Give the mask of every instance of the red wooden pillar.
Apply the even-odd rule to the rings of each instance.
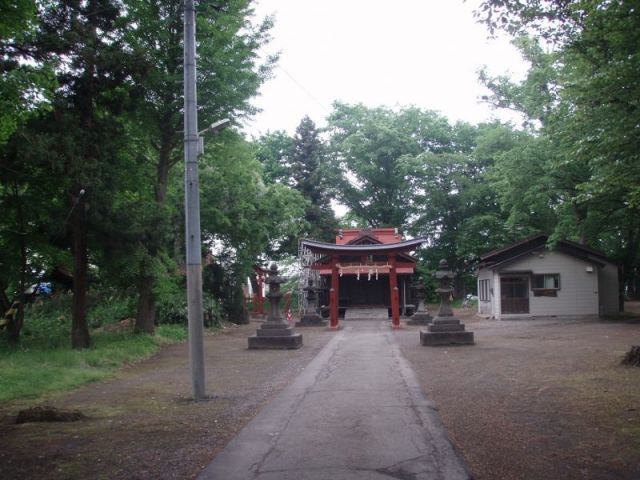
[[[255,268],[257,288],[254,294],[253,309],[254,314],[264,315],[264,282],[265,278],[264,273]]]
[[[389,254],[388,259],[390,266],[389,278],[390,286],[391,307],[392,315],[392,328],[396,329],[400,328],[399,296],[399,291],[397,283],[396,260],[396,254]]]
[[[339,311],[338,307],[339,293],[339,273],[337,265],[338,261],[338,257],[336,255],[332,255],[331,260],[331,277],[330,300],[330,329],[338,329],[339,325]]]

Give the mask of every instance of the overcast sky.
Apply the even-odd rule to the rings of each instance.
[[[283,129],[292,134],[303,116],[308,115],[321,127],[335,100],[372,106],[385,105],[391,107],[410,105],[439,111],[452,121],[464,120],[476,123],[498,116],[504,119],[514,118],[493,111],[478,99],[486,93],[477,80],[477,70],[485,64],[494,75],[508,73],[519,79],[526,70],[526,66],[507,39],[488,40],[486,27],[475,22],[473,11],[479,0],[398,0],[392,1],[370,0],[258,0],[256,7],[257,18],[273,13],[276,19],[272,41],[266,51],[272,52],[281,51],[281,57],[273,78],[262,87],[260,96],[253,102],[264,111],[246,126],[246,131],[253,135]]]

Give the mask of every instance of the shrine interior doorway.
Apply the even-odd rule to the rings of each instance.
[[[377,280],[373,274],[369,280],[367,274],[361,274],[359,279],[353,275],[346,275],[340,278],[340,299],[339,304],[344,307],[360,307],[364,306],[371,307],[387,307],[391,305],[388,275],[378,275]]]

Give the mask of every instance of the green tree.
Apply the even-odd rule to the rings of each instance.
[[[36,2],[32,0],[16,0],[0,2],[0,147],[6,142],[16,129],[31,117],[49,106],[55,83],[55,78],[48,64],[40,62],[35,58],[31,49],[24,47],[28,38],[32,38],[35,33],[37,25],[37,14]]]
[[[53,2],[42,4],[38,12],[39,24],[36,35],[25,44],[37,61],[54,66],[58,85],[49,114],[29,123],[29,132],[22,135],[33,135],[35,148],[28,144],[15,151],[18,157],[29,158],[52,178],[62,207],[59,212],[59,219],[68,211],[68,223],[62,222],[69,230],[69,244],[73,253],[74,287],[71,340],[73,348],[87,348],[90,340],[86,317],[90,244],[93,240],[94,227],[106,216],[124,168],[121,164],[124,133],[120,116],[130,103],[129,86],[132,63],[128,52],[123,46],[123,32],[121,26],[121,4],[108,0],[95,0],[83,3]]]
[[[168,188],[172,170],[182,159],[183,126],[182,110],[183,76],[182,53],[183,26],[182,19],[182,1],[134,0],[128,5],[131,18],[136,18],[135,25],[128,34],[127,41],[144,67],[135,81],[146,102],[137,110],[131,129],[137,140],[139,153],[149,165],[152,198],[146,201],[155,214],[145,215],[147,221],[143,226],[150,241],[145,242],[139,256],[139,302],[136,324],[138,330],[151,333],[154,329],[156,299],[154,289],[158,276],[167,272],[161,261],[164,252],[171,251],[171,238],[180,235],[173,227],[176,215],[167,205]],[[271,72],[276,58],[272,55],[260,64],[259,51],[268,41],[272,22],[270,17],[254,25],[252,3],[248,0],[230,0],[219,6],[209,3],[200,4],[197,14],[199,118],[200,125],[208,125],[223,118],[240,118],[256,112],[250,101]]]
[[[304,117],[295,131],[292,156],[292,175],[294,183],[293,187],[309,202],[305,212],[304,218],[309,225],[307,235],[318,240],[330,241],[334,238],[337,227],[337,222],[331,206],[329,192],[325,180],[325,175],[327,170],[325,148],[319,136],[319,132],[314,123],[309,117]]]
[[[256,157],[262,165],[264,180],[266,184],[277,183],[292,186],[293,184],[291,176],[291,156],[293,149],[293,138],[284,131],[280,130],[275,132],[270,132],[259,137],[254,143],[256,151]]]
[[[406,182],[406,194],[411,200],[407,204],[412,220],[409,232],[414,235],[427,236],[430,248],[420,253],[423,267],[429,270],[435,270],[440,259],[445,258],[456,273],[456,284],[458,293],[464,293],[463,281],[470,273],[475,260],[480,254],[503,244],[507,236],[506,216],[501,210],[498,197],[489,180],[488,174],[497,157],[510,143],[503,134],[508,128],[498,125],[483,125],[476,128],[472,136],[477,144],[467,153],[425,153],[415,156],[404,156],[400,160]]]
[[[264,184],[261,163],[255,158],[254,147],[233,131],[226,131],[220,134],[220,142],[215,142],[201,160],[201,224],[207,250],[213,252],[213,259],[218,265],[218,281],[227,287],[219,290],[220,300],[228,316],[237,321],[242,317],[243,296],[242,287],[254,264],[264,259],[265,254],[274,255],[289,238],[297,238],[305,225],[304,218],[306,202],[298,191],[280,183]]]
[[[281,157],[281,165],[288,168],[288,184],[302,195],[306,201],[304,218],[306,225],[302,234],[307,237],[325,241],[333,240],[338,224],[331,206],[330,188],[326,181],[328,168],[327,161],[326,147],[320,138],[320,133],[312,120],[308,117],[304,117],[296,129],[291,145],[289,153]],[[297,254],[297,237],[291,237],[282,248],[293,255]]]
[[[331,190],[326,180],[329,169],[326,148],[320,137],[320,132],[313,121],[308,117],[304,117],[299,124],[293,137],[288,136],[286,132],[280,131],[261,136],[256,142],[256,155],[263,165],[266,182],[274,182],[289,186],[299,192],[306,201],[304,220],[307,224],[299,234],[315,239],[327,241],[333,240],[338,224],[331,206]],[[297,237],[291,237],[282,243],[281,253],[297,254]]]
[[[300,193],[289,187],[278,183],[267,184],[263,182],[261,165],[255,157],[253,147],[235,132],[228,131],[221,133],[221,141],[214,144],[201,160],[202,197],[201,206],[203,235],[207,242],[224,250],[233,251],[232,256],[245,267],[249,267],[266,252],[274,249],[288,237],[298,235],[304,223],[305,202]]]
[[[467,151],[472,140],[469,136],[470,131],[465,125],[451,126],[447,119],[432,111],[424,111],[414,107],[403,108],[396,112],[385,107],[369,108],[362,105],[349,105],[336,103],[330,116],[328,130],[331,136],[330,144],[332,157],[330,181],[337,199],[371,227],[390,226],[406,227],[410,221],[409,214],[412,197],[407,192],[405,173],[398,160],[404,155],[414,156],[423,153],[451,153]]]
[[[535,35],[544,39],[554,50],[546,56],[554,60],[546,64],[547,79],[553,77],[555,86],[553,100],[545,104],[549,112],[540,132],[553,150],[552,160],[546,164],[545,177],[563,188],[561,199],[563,208],[557,209],[558,219],[555,231],[555,237],[568,237],[597,246],[606,246],[608,252],[623,262],[627,285],[636,285],[638,276],[638,226],[632,219],[639,214],[640,170],[639,152],[640,96],[638,50],[640,43],[640,13],[632,2],[578,1],[567,2],[528,0],[524,2],[506,1],[484,1],[478,15],[492,30],[503,29],[516,36]],[[507,100],[510,96],[505,89],[493,89],[497,96]],[[530,104],[545,105],[540,99],[529,94]],[[612,230],[619,240],[617,247],[611,244]],[[617,223],[601,222],[604,218],[619,218]],[[532,63],[530,75],[537,71],[540,64]]]

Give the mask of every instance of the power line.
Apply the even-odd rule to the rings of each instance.
[[[304,93],[319,106],[328,114],[332,112],[320,101],[300,82],[293,77],[285,68],[280,65],[276,66],[285,73]]]

